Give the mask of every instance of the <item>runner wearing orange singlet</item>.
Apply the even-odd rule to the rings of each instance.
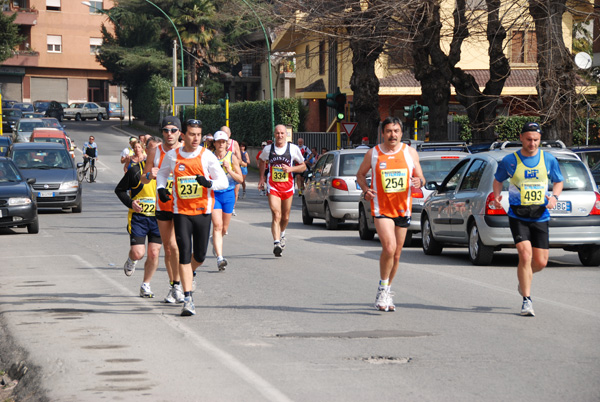
[[[227,188],[228,180],[215,155],[200,145],[202,137],[202,122],[193,118],[186,122],[186,131],[182,136],[184,145],[180,148],[173,149],[166,154],[157,175],[157,185],[159,198],[163,203],[173,199],[173,216],[175,236],[179,251],[179,271],[182,282],[184,294],[184,300],[181,316],[195,315],[195,310],[192,294],[193,271],[204,262],[209,239],[212,209],[214,205],[214,197],[213,190],[219,190]],[[171,195],[166,188],[170,174],[173,174],[173,189]]]
[[[415,149],[401,142],[402,132],[401,121],[395,117],[388,117],[381,123],[383,143],[378,145],[367,152],[357,174],[357,181],[363,192],[366,200],[371,200],[371,206],[372,214],[375,218],[375,226],[382,245],[382,252],[380,256],[380,279],[375,306],[379,311],[395,311],[392,294],[390,290],[391,284],[399,266],[399,261],[411,216],[411,186],[420,188],[425,182],[418,155]],[[372,183],[370,188],[367,183],[367,173],[372,172]]]
[[[159,200],[157,195],[156,217],[164,248],[164,256],[165,264],[169,280],[169,290],[167,295],[164,300],[167,303],[183,303],[184,298],[179,271],[179,254],[174,232],[172,199],[165,203]],[[147,150],[147,156],[145,168],[141,179],[142,183],[147,184],[156,178],[166,153],[172,149],[179,148],[181,145],[179,138],[181,134],[181,121],[175,116],[168,116],[162,119],[161,129],[164,142],[155,148]],[[166,189],[171,193],[173,182],[171,174],[168,180]]]

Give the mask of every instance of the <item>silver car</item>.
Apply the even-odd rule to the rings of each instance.
[[[489,265],[493,258],[493,253],[505,247],[515,247],[508,221],[508,181],[503,182],[502,197],[502,209],[495,209],[489,204],[493,199],[493,179],[499,162],[507,155],[517,150],[513,148],[479,153],[471,155],[460,162],[455,167],[441,183],[428,183],[427,187],[435,190],[425,202],[421,216],[423,248],[426,255],[439,255],[445,246],[468,246],[468,256],[474,265]],[[600,266],[600,195],[589,170],[575,154],[563,148],[543,148],[544,152],[550,152],[557,158],[564,179],[564,188],[556,207],[550,211],[550,247],[578,252],[579,258],[584,266]]]
[[[337,229],[339,223],[349,220],[358,220],[358,201],[362,192],[356,182],[356,174],[365,154],[369,149],[364,149],[347,149],[330,151],[320,157],[306,183],[302,201],[302,220],[305,225],[311,225],[314,218],[325,219],[326,229],[331,230]]]
[[[419,159],[425,178],[427,182],[441,182],[446,175],[450,172],[459,161],[469,155],[466,145],[453,143],[425,143],[421,144],[417,144],[416,148],[419,153]],[[411,222],[403,245],[410,246],[412,242],[413,234],[421,231],[421,224],[420,217],[424,201],[433,191],[425,186],[420,189],[412,189],[412,198]],[[364,199],[362,194],[359,201],[359,226],[358,224],[359,237],[363,240],[372,240],[376,233],[374,219],[371,213],[371,202]],[[369,176],[367,179],[369,186],[371,178]]]
[[[21,118],[17,123],[16,127],[16,131],[17,135],[14,142],[30,142],[30,137],[34,129],[40,127],[45,127],[45,125],[41,118]]]

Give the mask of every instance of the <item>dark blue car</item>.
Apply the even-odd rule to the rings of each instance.
[[[33,234],[39,232],[39,226],[36,197],[31,186],[35,183],[35,179],[26,179],[15,165],[11,159],[4,157],[0,157],[0,227],[4,228],[9,227],[26,227],[28,232]]]

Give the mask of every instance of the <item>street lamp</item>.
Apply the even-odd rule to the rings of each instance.
[[[181,86],[183,87],[185,86],[184,81],[184,76],[185,72],[184,70],[183,49],[182,40],[176,26],[170,17],[158,6],[150,0],[144,0],[148,3],[152,5],[158,9],[169,21],[172,24],[179,41],[180,47],[181,57],[181,68],[182,72],[181,77]],[[93,5],[88,1],[82,1],[82,5],[83,4],[89,7],[92,7],[104,14],[107,15],[112,19],[108,13],[104,10],[100,9]],[[174,85],[176,84],[174,81]]]
[[[260,18],[257,14],[253,8],[246,0],[242,0],[251,10],[259,22],[264,34],[267,48],[267,58],[269,74],[269,83],[270,103],[271,113],[272,129],[272,133],[274,133],[275,122],[274,111],[273,89],[272,78],[271,53],[271,51],[269,40],[266,30]]]

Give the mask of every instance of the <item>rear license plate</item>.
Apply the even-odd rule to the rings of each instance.
[[[568,214],[572,212],[571,203],[570,201],[558,201],[554,209],[549,210],[554,214]]]
[[[43,192],[38,192],[38,195],[36,196],[43,198],[50,197],[54,197],[54,193],[50,191],[41,191]]]

